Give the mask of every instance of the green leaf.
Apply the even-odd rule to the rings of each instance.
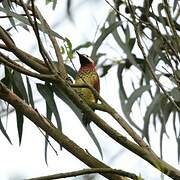
[[[179,88],[176,87],[172,89],[170,93],[173,98],[175,102],[180,102],[180,92]]]
[[[90,48],[88,47],[92,46],[92,42],[88,41],[89,42],[86,42],[78,46],[72,50],[73,52],[74,54],[74,52],[79,50],[83,48]]]
[[[47,157],[48,159],[47,155],[48,145],[49,137],[47,133],[45,135],[45,144],[44,151],[44,155],[45,161],[47,166],[48,165],[48,161]]]
[[[67,55],[70,60],[74,57],[73,56],[72,43],[71,42],[68,38],[65,38],[65,47],[67,54]]]
[[[150,104],[147,108],[144,118],[144,124],[143,133],[143,137],[147,137],[146,138],[149,143],[149,127],[150,119],[151,115],[157,111],[159,109],[161,98],[162,97],[159,91],[158,91]]]
[[[134,91],[130,96],[131,97],[127,98],[126,110],[127,112],[125,113],[130,114],[132,107],[134,103],[138,98],[142,96],[143,93],[151,88],[151,86],[149,85],[144,85],[146,86],[142,86],[138,88],[135,90]]]
[[[123,101],[127,100],[127,97],[126,92],[124,88],[123,79],[123,71],[125,68],[125,64],[119,64],[117,74],[118,79],[119,83],[119,89],[120,99],[124,100]]]
[[[180,160],[180,133],[177,139],[176,138],[177,143],[178,153],[178,163]]]
[[[85,127],[83,122],[82,119],[83,115],[80,110],[76,105],[72,103],[72,101],[68,98],[66,94],[65,94],[59,89],[57,84],[53,84],[52,87],[52,89],[60,99],[66,103],[73,111],[81,122],[95,144],[98,149],[101,156],[102,158],[102,151],[98,141],[91,128],[90,127],[89,125],[87,128]]]
[[[6,11],[6,15],[9,16],[8,18],[13,28],[14,27],[16,30],[16,25],[14,20],[12,16],[11,17],[9,12],[12,10],[12,2],[11,1],[3,0],[2,3],[3,6]]]
[[[57,4],[57,0],[54,0],[53,3],[53,10],[55,10]]]
[[[131,38],[130,33],[129,26],[128,23],[125,31],[125,35],[126,39],[125,42],[126,40],[126,45],[127,43],[131,52],[133,48],[136,40],[135,38]]]
[[[128,42],[130,38],[130,31],[128,23],[125,30],[126,42]]]
[[[91,138],[95,144],[100,154],[102,159],[103,159],[103,153],[100,145],[97,139],[90,126],[89,125],[84,129],[86,129]]]
[[[163,117],[162,119],[161,116],[159,116],[160,120],[161,120],[161,124],[160,137],[160,156],[162,160],[163,158],[163,138],[165,132],[166,134],[166,127],[164,121]]]
[[[23,130],[23,128],[24,118],[22,113],[16,110],[16,114],[17,124],[18,133],[19,139],[19,145],[21,145]]]
[[[60,116],[55,102],[53,92],[51,88],[50,84],[46,83],[45,85],[37,83],[36,85],[38,90],[43,97],[46,101],[46,102],[48,105],[48,106],[51,110],[55,116],[58,128],[61,130],[62,130],[62,128]]]
[[[22,77],[20,73],[15,71],[13,73],[13,80],[12,84],[13,86],[13,90],[15,93],[16,94],[22,99],[24,99],[28,104],[28,99],[26,91]],[[21,143],[23,131],[23,127],[24,119],[23,114],[19,111],[21,110],[16,110],[17,127],[18,131],[19,141],[19,146]]]
[[[134,57],[131,52],[131,49],[133,45],[133,41],[135,40],[131,40],[132,42],[131,41],[131,46],[129,46],[129,41],[128,43],[124,43],[120,37],[118,32],[117,29],[113,29],[115,30],[111,32],[114,38],[114,39],[118,45],[122,48],[127,57],[127,58],[131,64],[132,64],[138,68],[139,70],[140,68],[140,67],[135,60]],[[108,23],[111,25],[112,24],[112,20],[108,19]],[[120,23],[119,25],[121,25]],[[114,20],[115,22],[115,19]]]
[[[13,143],[11,141],[2,123],[1,118],[0,119],[0,129],[2,133],[6,138],[9,142],[11,144]]]
[[[62,40],[66,40],[56,32],[52,30],[46,29],[48,28],[43,28],[43,25],[42,25],[38,23],[38,29],[43,32],[47,34],[49,34],[58,38]],[[9,15],[15,18],[21,22],[27,25],[31,25],[30,24],[27,18],[23,17],[23,16],[11,11],[8,12],[9,14]],[[3,13],[7,13],[7,11],[7,10],[1,7],[0,6],[0,11],[5,12]]]
[[[102,77],[106,75],[112,66],[112,64],[108,65],[103,65],[102,67],[103,71],[100,77]]]
[[[16,88],[17,92],[18,90],[18,95],[22,98],[28,103],[29,103],[27,94],[24,84],[21,74],[18,72],[14,71],[13,76],[13,88]]]
[[[159,3],[158,6],[158,16],[162,25],[163,25],[164,29],[165,30],[167,35],[169,36],[170,35],[169,32],[166,27],[167,26],[165,25],[170,23],[166,23],[165,19],[166,20],[167,19],[163,17],[162,13],[164,9],[164,5],[161,3]]]
[[[177,133],[176,120],[176,112],[174,110],[173,115],[173,127],[176,139],[177,139],[178,136]]]
[[[48,166],[47,153],[47,152],[49,137],[47,133],[45,135],[45,149],[44,154],[45,152],[44,156],[45,154],[45,161]],[[46,104],[46,116],[50,121],[52,117],[52,112],[51,108],[49,108],[47,101]]]
[[[173,9],[173,13],[176,9],[178,4],[178,0],[174,0]]]
[[[5,66],[4,65],[5,71],[5,77],[1,80],[10,90],[12,86],[12,70],[9,68]]]
[[[26,80],[27,84],[28,95],[29,101],[32,107],[34,108],[34,103],[32,90],[30,82],[28,76],[26,76]]]
[[[142,133],[142,132],[141,128],[137,125],[135,123],[131,118],[129,113],[127,113],[126,108],[126,104],[125,102],[127,101],[127,97],[126,92],[124,88],[123,79],[123,71],[125,68],[125,64],[119,64],[118,69],[117,75],[119,83],[119,94],[121,106],[123,112],[126,117],[126,118],[132,126],[133,126],[139,131]]]
[[[172,102],[167,102],[169,103],[161,103],[162,105],[162,109],[164,121],[166,124],[168,120],[171,113],[174,109],[174,104],[173,106]]]
[[[99,37],[94,44],[91,55],[92,58],[95,58],[98,50],[102,43],[103,43],[105,38],[114,31],[115,31],[115,29],[122,23],[120,22],[116,22],[114,23],[109,26],[109,27],[104,29]]]
[[[51,2],[53,3],[53,7],[52,5],[53,10],[54,10],[57,4],[57,0],[46,0],[46,4],[49,4]]]
[[[155,70],[155,68],[158,63],[160,59],[159,57],[160,53],[162,55],[161,49],[160,48],[162,47],[162,43],[161,39],[156,39],[153,43],[153,44],[149,50],[149,52],[147,58],[148,60],[151,64],[154,70]]]
[[[136,39],[134,38],[130,38],[128,42],[129,48],[131,52],[133,48],[136,41]]]

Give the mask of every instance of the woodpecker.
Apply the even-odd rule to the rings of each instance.
[[[95,88],[98,93],[100,92],[100,82],[98,74],[97,75],[95,64],[93,60],[88,56],[84,54],[79,54],[81,53],[77,52],[78,56],[79,56],[80,64],[81,65],[79,70],[76,76],[75,80],[75,84],[78,85],[82,85],[87,83],[90,86],[94,88]],[[85,87],[79,87],[81,88],[76,88],[77,90],[77,92],[87,103],[90,102],[96,103],[98,99],[97,98],[94,94],[89,88]],[[89,124],[91,120],[89,119],[87,114],[84,114],[82,120],[85,126],[89,125]]]

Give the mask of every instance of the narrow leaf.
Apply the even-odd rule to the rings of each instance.
[[[143,133],[143,137],[147,137],[146,138],[149,143],[149,129],[150,117],[154,112],[155,110],[156,112],[159,106],[161,95],[158,91],[150,104],[147,108],[144,118],[144,124]]]
[[[173,13],[176,9],[178,4],[178,0],[174,0],[173,9]]]
[[[2,123],[1,118],[0,119],[0,129],[2,133],[6,138],[9,142],[11,144],[13,143],[11,141]]]
[[[177,131],[176,127],[177,129],[176,124],[176,112],[173,112],[173,127],[176,139],[177,139],[178,135],[177,136]]]
[[[19,91],[20,97],[24,99],[27,103],[29,103],[28,100],[27,92],[26,91],[22,77],[20,73],[15,71],[14,70],[13,77],[13,83],[17,90]]]
[[[34,103],[32,90],[30,82],[28,76],[26,76],[27,87],[28,93],[28,98],[30,103],[33,108],[34,108]]]
[[[66,40],[56,32],[55,31],[43,28],[43,25],[42,25],[38,23],[38,29],[43,32],[47,34],[51,34],[51,35],[63,40]],[[10,16],[12,16],[21,22],[27,25],[31,25],[30,24],[27,18],[24,17],[14,12],[10,11],[8,12]],[[0,11],[5,12],[3,13],[7,13],[7,10],[1,7],[0,6]]]
[[[178,163],[180,160],[180,135],[179,133],[177,140],[176,138],[177,142],[177,146],[178,150],[177,148],[178,152]]]
[[[134,38],[130,38],[128,42],[129,48],[131,52],[133,48],[136,41],[136,39]]]
[[[115,29],[122,23],[120,22],[116,22],[112,24],[108,27],[109,28],[104,29],[100,36],[99,37],[94,44],[91,55],[92,58],[95,58],[98,50],[101,45],[104,41],[104,40],[108,35],[114,31],[115,31]]]
[[[123,79],[123,71],[125,67],[125,64],[119,64],[118,69],[117,75],[119,83],[119,94],[121,106],[123,112],[130,124],[135,127],[135,128],[141,132],[142,132],[141,128],[135,124],[135,123],[131,118],[129,113],[127,113],[126,108],[126,103],[125,103],[127,100],[127,96],[124,88]]]
[[[88,47],[92,46],[92,42],[88,41],[89,42],[85,42],[85,43],[78,46],[72,50],[74,52],[79,50],[83,48],[90,48]]]
[[[102,66],[103,71],[100,77],[102,77],[106,75],[112,66],[112,64],[108,64],[110,65],[106,65]]]
[[[16,110],[16,114],[17,124],[18,133],[19,139],[19,145],[21,145],[23,130],[24,117],[23,117],[22,113]]]
[[[47,82],[45,85],[41,84],[37,84],[39,83],[35,84],[37,85],[37,88],[40,93],[46,101],[46,102],[48,105],[48,106],[51,110],[55,116],[58,128],[61,130],[62,130],[62,128],[60,116],[55,102],[53,92],[51,89],[50,85]]]
[[[127,114],[130,114],[132,107],[134,103],[138,98],[142,96],[143,93],[151,88],[151,86],[149,85],[144,85],[146,86],[142,86],[138,88],[135,90],[134,91],[127,100],[126,108]]]
[[[89,125],[84,129],[86,129],[91,138],[94,142],[100,154],[102,159],[103,159],[103,153],[100,145],[94,133]]]
[[[9,68],[5,66],[4,69],[5,67],[5,77],[1,80],[10,90],[12,86],[12,70]]]
[[[12,2],[5,0],[3,0],[2,3],[3,6],[6,11],[7,17],[8,15],[9,16],[8,19],[9,19],[10,22],[13,28],[14,27],[16,30],[16,25],[14,20],[13,17],[10,16],[9,15],[9,11],[10,12],[12,8],[11,9],[12,3]]]
[[[124,52],[127,56],[127,58],[131,64],[132,64],[138,68],[139,70],[140,68],[140,67],[136,62],[133,55],[132,56],[131,49],[133,47],[128,46],[129,45],[129,41],[128,43],[124,43],[120,36],[119,35],[118,30],[117,32],[117,28],[116,28],[111,32],[114,38],[114,39],[118,45],[122,48]],[[114,21],[117,19],[113,18],[108,18],[108,20],[107,20],[111,28],[112,21],[114,20]],[[133,45],[132,41],[131,43],[131,46]],[[116,23],[115,21],[114,23]],[[121,25],[120,23],[119,25]]]
[[[45,152],[44,150],[45,154],[44,153],[45,157],[45,161],[48,166],[47,153],[47,152],[49,137],[47,133],[45,135]],[[47,101],[46,104],[46,116],[50,121],[52,117],[52,112],[51,108],[49,108]]]
[[[13,90],[15,93],[16,94],[22,99],[26,99],[25,100],[27,103],[28,101],[26,90],[24,86],[24,84],[20,73],[16,72],[14,72],[13,75],[13,80],[12,84],[13,86]],[[17,127],[19,139],[19,146],[21,143],[23,131],[23,126],[24,120],[23,115],[20,111],[16,110],[16,113]]]
[[[171,95],[176,102],[180,102],[180,92],[179,88],[176,87],[171,90]]]
[[[53,10],[55,10],[57,4],[57,0],[54,0],[53,3]]]

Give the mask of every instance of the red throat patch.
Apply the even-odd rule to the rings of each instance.
[[[95,64],[91,63],[87,64],[85,66],[81,66],[80,70],[79,71],[79,72],[92,71],[96,71]]]

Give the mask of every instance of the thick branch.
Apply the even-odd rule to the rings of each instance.
[[[57,81],[57,79],[55,75],[40,74],[32,72],[33,71],[28,70],[14,61],[12,60],[8,57],[4,55],[0,52],[0,63],[4,64],[4,65],[9,67],[16,71],[25,75],[26,75],[37,78],[41,80],[48,81]]]
[[[39,112],[28,105],[21,99],[15,94],[8,89],[3,83],[0,83],[0,98],[4,100],[10,104],[17,110],[27,117],[28,118],[36,125],[42,129],[57,142],[63,146],[64,148],[90,167],[95,168],[110,168],[105,164],[98,160],[88,153],[81,148],[70,139],[66,136],[57,128],[47,119],[38,113]],[[100,173],[104,176],[109,179],[114,180],[120,180],[124,178],[114,174],[102,173]]]
[[[83,112],[83,113],[87,113],[88,115],[95,124],[107,134],[111,137],[117,142],[147,161],[159,170],[169,176],[173,178],[178,180],[180,177],[180,171],[179,171],[170,165],[159,158],[149,147],[145,148],[145,143],[142,139],[140,143],[144,143],[143,148],[133,143],[109,126],[98,116],[93,112],[91,108],[82,100],[78,97],[76,93],[60,79],[59,78],[59,82],[61,90],[65,92],[69,97]],[[114,113],[113,117],[120,123],[124,126],[125,125],[126,127],[126,124],[119,114],[117,112],[113,111]],[[139,139],[139,136],[134,132],[136,131],[129,131],[133,134]]]

